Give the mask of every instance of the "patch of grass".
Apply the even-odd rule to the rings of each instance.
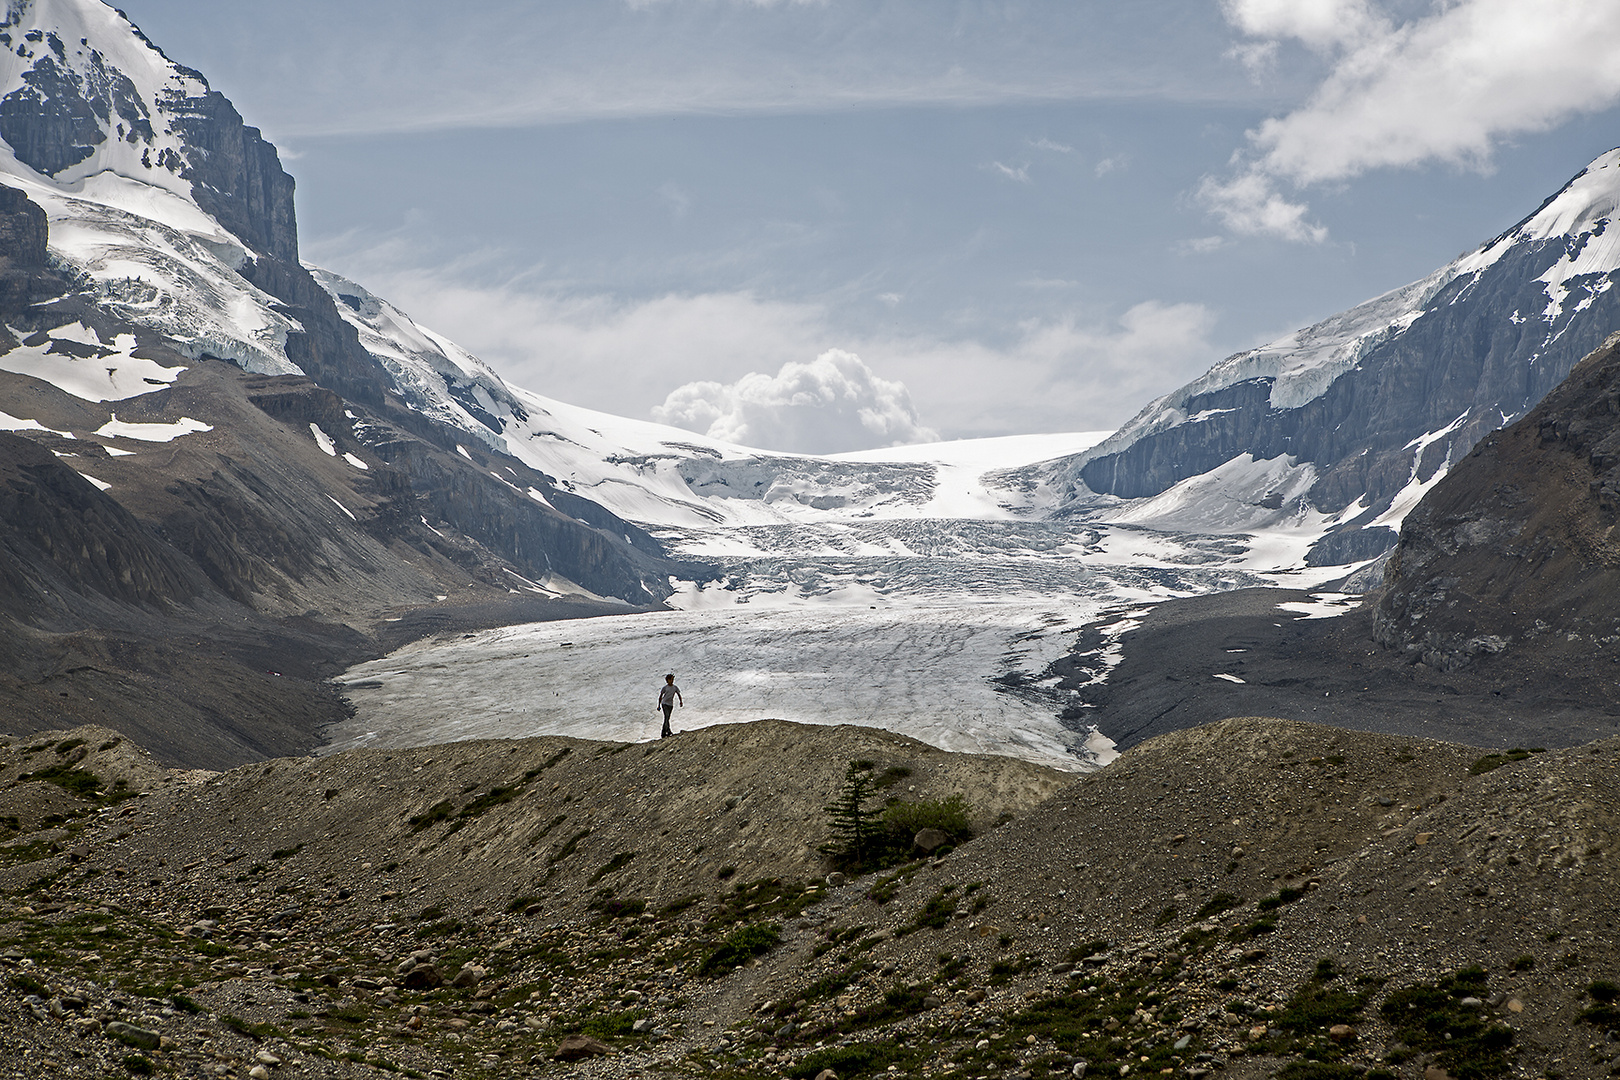
[[[547,865],[554,866],[572,855],[577,849],[578,843],[591,834],[592,830],[587,828],[576,833],[548,858]]]
[[[1328,979],[1316,977],[1309,981],[1294,994],[1274,1021],[1277,1026],[1301,1035],[1323,1034],[1334,1025],[1352,1023],[1360,1014],[1364,1004],[1364,996],[1327,985]]]
[[[454,918],[445,918],[421,927],[415,931],[414,936],[421,941],[431,938],[448,936],[455,933],[463,928],[461,920]]]
[[[133,1075],[152,1075],[155,1071],[155,1062],[141,1054],[129,1054],[122,1059],[121,1063],[127,1071]]]
[[[787,1075],[794,1080],[804,1080],[817,1076],[824,1070],[831,1069],[841,1078],[864,1076],[886,1070],[890,1065],[902,1065],[912,1060],[917,1054],[891,1041],[883,1041],[830,1047],[811,1053],[790,1068]]]
[[[1525,760],[1533,753],[1545,752],[1539,749],[1533,751],[1520,748],[1514,748],[1504,752],[1488,754],[1471,763],[1468,774],[1477,776],[1487,773],[1511,763]]]
[[[68,763],[60,762],[43,769],[23,774],[18,778],[19,782],[34,780],[53,783],[81,799],[98,799],[103,782],[93,773]]]
[[[524,783],[530,782],[560,762],[573,752],[571,747],[564,747],[543,763],[526,771],[523,778]]]
[[[458,819],[473,819],[493,808],[511,801],[517,797],[526,785],[521,781],[513,784],[493,787],[490,791],[476,797],[460,809],[457,814]]]
[[[939,929],[945,927],[957,910],[957,899],[950,895],[950,889],[942,890],[929,900],[911,923],[901,927],[898,932],[910,932],[918,929],[927,928]]]
[[[434,804],[420,814],[412,816],[408,820],[412,833],[419,833],[440,822],[450,819],[454,812],[454,805],[452,800],[446,799]]]
[[[717,879],[723,881],[728,880],[736,874],[738,867],[732,864],[728,864],[720,867],[716,874]]]
[[[1526,954],[1518,957],[1512,961],[1510,966],[1512,971],[1528,971],[1533,970],[1536,964],[1536,960],[1534,956]]]
[[[1284,888],[1277,893],[1264,898],[1257,903],[1256,908],[1261,914],[1247,924],[1236,928],[1228,935],[1232,941],[1242,941],[1273,932],[1276,928],[1279,908],[1292,903],[1306,895],[1304,889]]]
[[[1067,952],[1065,958],[1069,963],[1078,963],[1089,957],[1099,954],[1107,950],[1110,944],[1106,939],[1097,939],[1078,944],[1070,948]]]
[[[1305,895],[1305,890],[1294,888],[1283,888],[1278,893],[1262,899],[1256,906],[1258,911],[1271,911],[1296,901]]]
[[[737,885],[732,892],[720,901],[720,906],[706,920],[707,927],[712,930],[734,922],[770,918],[790,919],[821,900],[825,894],[802,883],[785,881],[780,878],[765,878]]]
[[[992,962],[989,969],[989,983],[996,985],[1004,984],[1017,975],[1039,968],[1039,961],[1035,956],[1026,955],[1014,958],[1000,959]]]
[[[291,857],[299,853],[305,847],[304,843],[299,843],[292,847],[278,849],[272,852],[270,856],[272,860],[283,860]]]
[[[1480,1008],[1465,1008],[1459,1004],[1466,997],[1483,997],[1488,977],[1483,969],[1470,966],[1433,983],[1421,983],[1396,991],[1381,1005],[1380,1014],[1392,1027],[1397,1037],[1411,1047],[1434,1054],[1436,1062],[1458,1080],[1485,1080],[1508,1073],[1515,1033]]]
[[[1178,909],[1174,906],[1167,906],[1155,917],[1154,924],[1154,928],[1161,928],[1176,920],[1179,914]]]
[[[230,1029],[255,1040],[281,1036],[280,1031],[274,1025],[267,1023],[255,1024],[231,1014],[222,1014],[219,1021]]]
[[[793,1012],[793,1003],[801,1000],[812,1003],[830,998],[845,989],[864,974],[876,966],[869,961],[863,961],[847,967],[836,970],[810,984],[794,994],[785,995],[775,1012],[779,1016]]]
[[[876,778],[873,785],[875,789],[883,789],[893,786],[903,779],[912,775],[912,769],[903,765],[889,766],[880,774]]]
[[[1276,1080],[1361,1080],[1363,1073],[1352,1067],[1343,1063],[1300,1060],[1289,1063],[1275,1074]]]
[[[853,1028],[870,1027],[923,1012],[926,1008],[924,1003],[929,996],[926,988],[922,986],[900,984],[887,989],[882,1000],[860,1009],[844,1023]]]
[[[1620,997],[1620,986],[1609,980],[1595,980],[1586,987],[1585,992],[1595,1003],[1584,1010],[1577,1017],[1583,1022],[1592,1024],[1610,1033],[1620,1032],[1620,1008],[1616,1004]]]
[[[556,828],[567,820],[566,815],[558,814],[537,832],[528,838],[527,843],[531,848]]]
[[[541,897],[529,895],[524,895],[513,898],[505,909],[508,914],[520,914],[524,912],[531,906],[540,901]]]
[[[588,905],[589,910],[598,912],[603,922],[624,918],[633,918],[643,913],[646,908],[645,900],[638,898],[621,899],[613,897],[611,890],[606,890],[606,895],[599,896]]]
[[[637,856],[638,852],[629,851],[615,854],[608,863],[597,869],[588,880],[587,885],[594,885],[604,877],[621,869],[627,865]]]
[[[868,898],[880,905],[886,904],[892,900],[901,884],[909,881],[921,866],[921,862],[913,862],[901,867],[877,881],[868,893]]]
[[[87,740],[80,738],[75,738],[62,741],[56,745],[55,749],[57,754],[65,754],[76,748],[85,744]]]
[[[775,924],[759,923],[741,927],[725,937],[717,947],[704,957],[697,969],[699,975],[712,978],[723,976],[749,960],[772,950],[780,943],[780,930]]]
[[[10,983],[12,987],[25,995],[33,994],[42,997],[50,997],[50,991],[47,985],[31,975],[26,973],[20,973],[10,977]]]
[[[700,902],[704,898],[699,894],[687,894],[677,898],[658,910],[655,914],[657,918],[661,920],[670,918],[683,912]]]
[[[968,822],[970,809],[963,796],[953,795],[943,799],[894,802],[886,807],[881,816],[881,826],[888,836],[891,849],[897,847],[902,855],[911,848],[913,839],[918,832],[930,828],[937,829],[946,835],[948,844],[958,844],[972,837]]]

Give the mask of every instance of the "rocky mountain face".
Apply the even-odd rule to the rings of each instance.
[[[1404,521],[1400,543],[1387,568],[1387,588],[1378,608],[1375,632],[1379,641],[1445,671],[1480,659],[1533,651],[1571,666],[1608,665],[1610,679],[1620,659],[1620,615],[1613,601],[1620,587],[1620,546],[1614,534],[1620,521],[1620,338],[1610,338],[1520,422],[1489,436],[1455,466]]]
[[[1130,500],[1150,498],[1235,462],[1284,460],[1305,491],[1294,496],[1272,474],[1257,477],[1231,497],[1250,502],[1255,520],[1308,512],[1326,516],[1330,531],[1312,552],[1312,564],[1328,565],[1370,558],[1393,545],[1401,511],[1484,436],[1527,413],[1620,323],[1620,302],[1612,288],[1620,261],[1620,246],[1610,226],[1620,202],[1620,150],[1597,159],[1516,227],[1424,279],[1258,349],[1234,355],[1201,378],[1155,402],[1098,448],[1044,470],[1047,479],[1064,490],[1070,513],[1099,505],[1098,495]]]
[[[641,609],[667,597],[673,564],[648,534],[506,451],[427,410],[366,346],[332,294],[299,262],[293,182],[270,144],[199,73],[172,63],[119,13],[96,0],[10,0],[0,23],[0,448],[0,614],[8,654],[0,701],[14,731],[79,719],[120,724],[172,759],[218,765],[311,745],[319,726],[342,715],[343,703],[313,681],[414,631]]]

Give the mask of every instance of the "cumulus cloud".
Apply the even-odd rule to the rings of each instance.
[[[921,424],[905,384],[880,378],[856,354],[832,348],[808,363],[788,362],[773,376],[752,371],[730,384],[702,380],[677,387],[652,413],[656,420],[743,445],[800,453],[827,453],[938,440],[937,433]]]
[[[838,418],[842,446],[863,448],[920,438],[929,427],[950,438],[1046,431],[1098,430],[1119,425],[1149,400],[1201,374],[1221,354],[1210,339],[1215,313],[1201,304],[1146,301],[1117,314],[1082,312],[1025,321],[994,340],[944,333],[850,332],[824,304],[774,300],[744,291],[662,295],[633,299],[573,291],[541,276],[480,282],[481,266],[458,263],[423,265],[417,254],[398,242],[359,247],[351,240],[317,246],[311,257],[351,277],[488,362],[509,382],[546,396],[623,416],[649,417],[655,407],[671,408],[672,389],[702,383],[735,389],[751,372],[781,388],[784,370],[838,347],[870,363],[868,398]],[[730,407],[686,422],[705,431]],[[1067,289],[1072,282],[1036,280],[1031,287]],[[693,394],[689,397],[721,403],[720,396]],[[844,378],[859,389],[860,370]],[[862,407],[872,410],[870,426],[859,414]],[[882,401],[905,404],[885,412]]]
[[[1203,203],[1234,232],[1277,236],[1294,241],[1321,242],[1327,230],[1311,220],[1305,202],[1282,191],[1347,180],[1374,169],[1440,162],[1479,169],[1489,168],[1493,148],[1505,137],[1550,129],[1577,114],[1608,108],[1620,100],[1620,5],[1559,0],[1461,0],[1434,6],[1427,15],[1399,22],[1374,0],[1224,0],[1223,9],[1232,25],[1255,40],[1238,50],[1245,58],[1264,58],[1278,43],[1295,42],[1328,59],[1328,73],[1302,107],[1268,119],[1248,134],[1248,147],[1235,155],[1230,176],[1206,178],[1198,192]]]

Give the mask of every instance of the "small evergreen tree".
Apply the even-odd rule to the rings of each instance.
[[[824,808],[832,831],[832,840],[819,849],[842,868],[861,870],[878,853],[882,840],[881,812],[868,809],[866,803],[874,783],[870,762],[852,761],[847,768],[836,801]]]

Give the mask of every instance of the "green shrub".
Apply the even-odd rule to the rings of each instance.
[[[913,772],[909,767],[901,765],[887,767],[875,780],[874,787],[880,790],[895,785],[901,780],[910,776]]]
[[[1380,1008],[1381,1016],[1390,1024],[1398,1038],[1412,1048],[1433,1053],[1437,1064],[1459,1080],[1484,1080],[1509,1072],[1509,1055],[1516,1033],[1478,1008],[1460,1006],[1462,998],[1483,996],[1488,978],[1482,968],[1469,967],[1433,983],[1418,984],[1393,992]]]
[[[587,885],[594,885],[604,877],[621,869],[634,859],[638,853],[634,851],[616,853],[608,863],[598,869],[588,880]]]
[[[57,763],[46,768],[19,776],[19,782],[34,780],[52,783],[81,798],[93,799],[97,797],[103,782],[93,773],[66,763]]]
[[[1077,963],[1091,956],[1099,954],[1109,948],[1109,942],[1105,939],[1098,939],[1076,945],[1067,950],[1066,961],[1073,963]]]
[[[1352,1067],[1344,1064],[1315,1061],[1294,1061],[1285,1066],[1275,1074],[1276,1080],[1360,1080],[1362,1074]]]
[[[728,973],[749,960],[772,950],[780,943],[780,930],[775,924],[754,924],[742,927],[728,935],[721,941],[720,945],[704,957],[698,968],[698,974],[708,977],[717,977]]]
[[[577,849],[578,843],[591,834],[592,830],[587,828],[578,832],[568,839],[547,861],[547,866],[553,866],[571,856]]]
[[[923,829],[934,828],[946,834],[948,843],[955,844],[972,837],[968,823],[969,807],[961,795],[953,795],[944,799],[936,800],[903,801],[891,804],[883,812],[882,821],[885,831],[890,833],[896,843],[904,843],[904,849],[909,849],[913,837]]]
[[[957,909],[957,900],[947,892],[942,890],[929,900],[910,925],[902,929],[913,930],[923,928],[932,928],[937,929],[945,927]]]
[[[1620,986],[1609,980],[1596,980],[1587,985],[1586,992],[1596,1003],[1582,1011],[1578,1016],[1581,1021],[1595,1025],[1611,1033],[1620,1032],[1620,1008],[1615,1004],[1620,997]]]
[[[891,1041],[830,1047],[809,1054],[789,1070],[787,1075],[795,1080],[815,1077],[824,1070],[831,1069],[841,1078],[860,1076],[884,1070],[890,1065],[905,1059],[905,1051]]]
[[[1219,891],[1195,913],[1194,918],[1201,920],[1218,915],[1241,905],[1242,901],[1232,893]]]
[[[454,807],[452,800],[443,800],[433,805],[423,812],[407,819],[413,833],[418,833],[441,821],[447,820],[453,815]]]

